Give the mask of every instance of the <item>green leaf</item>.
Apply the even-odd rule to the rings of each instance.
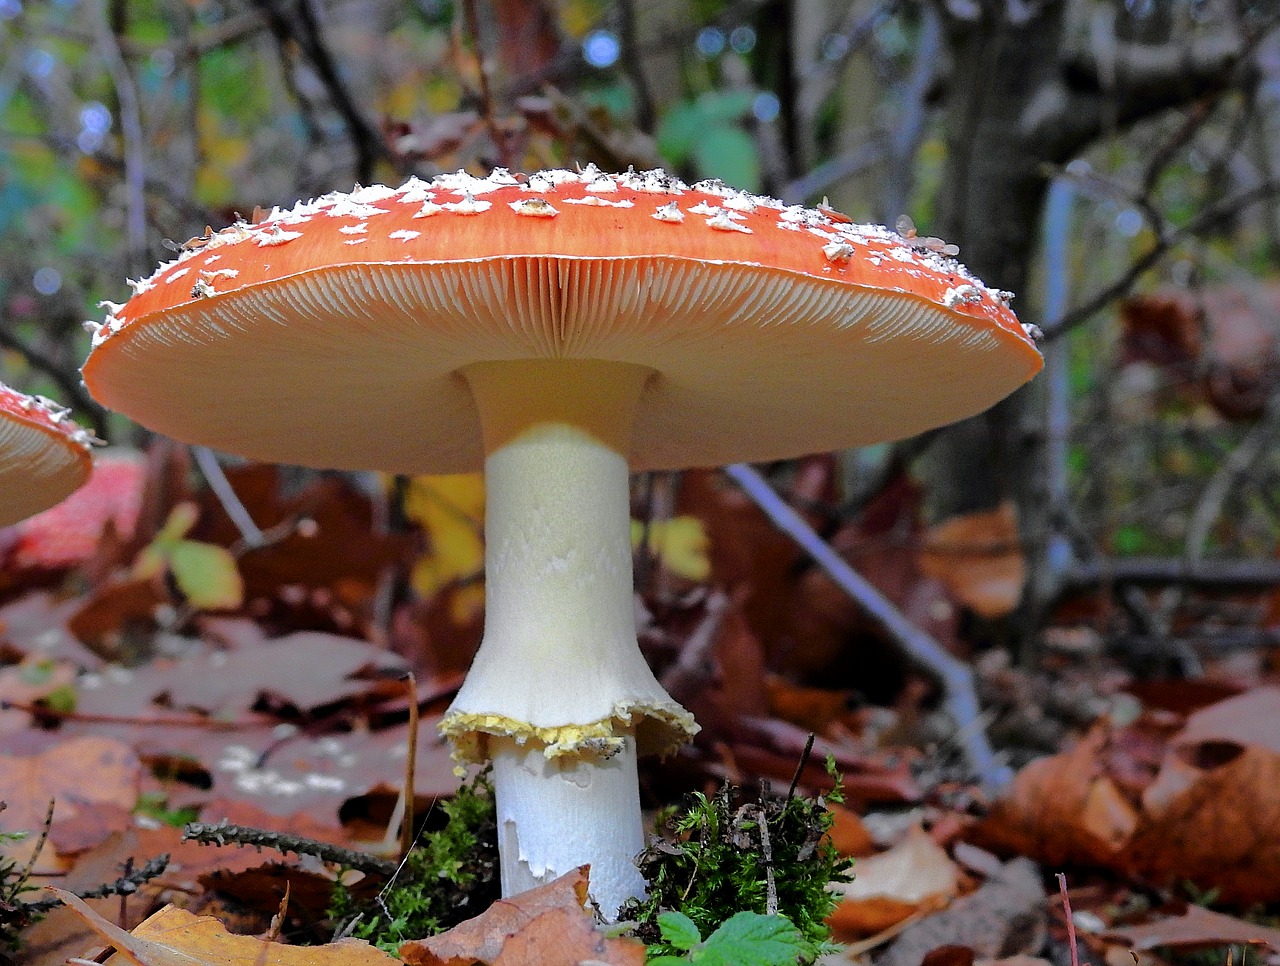
[[[72,686],[63,684],[48,692],[43,698],[44,705],[56,712],[68,713],[74,711],[77,703],[78,695]]]
[[[719,178],[725,182],[749,191],[758,190],[760,185],[760,168],[757,148],[754,139],[741,127],[724,124],[714,124],[704,129],[693,146],[692,152],[699,174],[708,177]]]
[[[170,513],[159,533],[155,537],[153,545],[166,548],[180,540],[189,532],[198,520],[199,512],[198,507],[192,502],[183,502],[176,505]]]
[[[659,150],[664,158],[673,164],[681,164],[688,156],[696,142],[700,130],[705,127],[706,121],[703,113],[696,102],[685,102],[676,105],[666,112],[659,123],[656,135]]]
[[[153,543],[140,551],[135,559],[132,570],[132,577],[139,579],[151,579],[159,576],[164,572],[166,565],[167,553]]]
[[[662,955],[646,960],[646,966],[688,966],[689,962],[688,958],[684,956],[677,956],[676,955]]]
[[[756,94],[753,90],[738,89],[729,91],[709,91],[699,96],[697,104],[707,122],[714,123],[732,123],[742,119],[750,110]]]
[[[172,546],[169,557],[170,568],[179,588],[192,606],[205,610],[238,608],[243,602],[243,581],[232,555],[224,548],[202,542],[183,540]]]
[[[701,942],[701,935],[697,926],[688,916],[682,913],[673,911],[661,914],[657,920],[663,939],[672,946],[681,949],[688,950],[692,949]]]
[[[794,966],[811,948],[795,925],[781,915],[766,915],[745,911],[737,913],[720,926],[690,958],[701,966]]]

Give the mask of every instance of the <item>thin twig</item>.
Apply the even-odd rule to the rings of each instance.
[[[1076,565],[1064,575],[1063,590],[1077,591],[1101,585],[1135,584],[1153,586],[1175,583],[1191,584],[1210,589],[1239,589],[1262,590],[1280,585],[1280,560],[1200,560],[1190,561],[1185,558],[1108,558],[1100,556]]]
[[[407,675],[407,684],[409,695],[408,751],[405,769],[403,818],[400,840],[400,859],[404,860],[408,856],[414,842],[415,810],[415,782],[419,721],[419,709],[415,675],[410,671]]]
[[[896,607],[847,563],[772,487],[755,469],[745,464],[733,464],[724,470],[747,494],[778,528],[795,540],[845,593],[854,600],[868,617],[915,662],[934,673],[943,687],[946,706],[960,735],[971,766],[984,785],[994,789],[1002,787],[1011,777],[1009,769],[996,760],[982,727],[972,671],[967,665],[950,654],[935,640],[906,619]]]
[[[265,22],[260,12],[246,11],[239,13],[227,13],[224,20],[205,25],[181,38],[161,34],[155,39],[143,39],[119,36],[118,41],[123,54],[128,57],[148,58],[163,49],[186,56],[197,56],[248,40],[265,27]],[[65,23],[43,23],[42,28],[48,35],[87,46],[93,42],[90,34],[69,21]]]
[[[127,871],[125,875],[112,882],[89,890],[72,893],[77,897],[85,900],[103,898],[114,895],[123,897],[135,893],[140,886],[164,873],[170,860],[170,854],[164,853],[150,860],[139,869]],[[57,898],[48,898],[23,904],[24,911],[35,913],[47,912],[62,904],[62,900]]]
[[[1267,403],[1262,417],[1221,464],[1206,487],[1193,513],[1187,529],[1184,557],[1191,565],[1202,558],[1210,530],[1222,513],[1223,506],[1236,480],[1249,470],[1265,452],[1269,451],[1280,431],[1280,395],[1274,395]]]
[[[130,271],[145,273],[151,261],[147,253],[145,184],[146,180],[146,141],[142,123],[139,93],[121,50],[119,39],[112,26],[106,10],[106,0],[101,0],[99,7],[99,44],[117,94],[121,113],[126,195],[126,235],[130,259]]]
[[[119,893],[118,916],[118,926],[122,929],[127,929],[128,918],[127,913],[127,909],[128,893],[122,891]],[[123,871],[123,875],[126,879],[134,873],[134,860],[133,856],[127,856],[124,862]]]
[[[263,531],[257,526],[248,510],[239,498],[221,466],[215,453],[207,447],[193,444],[191,451],[196,463],[210,488],[241,535],[241,541],[247,549],[256,549],[261,547],[265,541]]]
[[[463,0],[463,11],[467,31],[470,35],[474,46],[480,92],[480,114],[494,144],[500,162],[505,168],[515,167],[510,156],[510,148],[497,122],[487,63],[480,34],[478,13],[475,0]]]
[[[757,811],[762,853],[764,862],[766,881],[766,915],[775,915],[778,911],[778,898],[776,882],[774,872],[774,864],[770,838],[768,830],[768,821],[766,811],[763,806],[758,806]]]
[[[803,772],[811,756],[817,734],[811,731],[809,735],[787,792],[786,801],[792,800],[794,796]]]
[[[380,159],[399,169],[400,165],[378,130],[364,117],[352,95],[343,83],[332,54],[327,45],[314,15],[306,0],[301,0],[296,4],[297,26],[277,6],[276,0],[251,0],[266,18],[271,31],[280,41],[296,43],[311,64],[326,90],[335,110],[342,118],[356,156],[356,179],[366,184],[372,180],[375,163]]]
[[[183,840],[218,846],[234,845],[270,848],[283,853],[310,855],[323,861],[370,874],[390,876],[397,870],[397,863],[381,859],[366,853],[295,835],[222,822],[214,823],[188,823],[183,830]]]
[[[1078,948],[1073,917],[1067,887],[1065,874],[1057,872],[1056,877],[1058,881],[1063,904],[1070,951],[1071,966],[1079,966]]]
[[[1066,334],[1084,322],[1096,312],[1127,292],[1143,274],[1158,264],[1169,251],[1178,245],[1237,217],[1243,209],[1280,193],[1280,180],[1270,179],[1229,197],[1205,209],[1183,227],[1163,237],[1158,237],[1151,249],[1135,260],[1121,276],[1059,318],[1043,326],[1044,340],[1051,341]]]
[[[17,882],[24,883],[29,879],[34,869],[39,856],[47,843],[51,830],[56,804],[56,798],[50,798],[45,817],[42,823],[40,836],[35,844],[28,862],[19,874],[13,879]]]

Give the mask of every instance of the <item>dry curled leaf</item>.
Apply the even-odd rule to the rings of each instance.
[[[1111,737],[1110,727],[1104,724],[1094,728],[1076,746],[1063,753],[1034,761],[1020,771],[1009,791],[995,803],[987,819],[974,831],[976,843],[1004,853],[1025,854],[1053,866],[1071,862],[1091,862],[1104,865],[1114,861],[1136,824],[1135,809],[1117,793],[1109,778],[1103,774],[1103,758]]]
[[[1280,900],[1280,756],[1262,747],[1217,741],[1175,748],[1169,768],[1190,765],[1183,777],[1185,788],[1162,803],[1158,812],[1145,814],[1127,849],[1129,867],[1159,883],[1169,884],[1189,880],[1201,887],[1217,889],[1220,901],[1243,904]]]
[[[585,960],[616,966],[644,966],[645,947],[635,940],[608,938],[596,929],[594,919],[583,906],[587,899],[588,874],[585,865],[550,883],[495,903],[484,913],[440,935],[403,944],[398,953],[409,966],[473,966],[476,962],[491,966],[575,966]]]
[[[886,852],[858,861],[854,881],[833,886],[843,898],[828,921],[842,939],[858,938],[880,932],[917,913],[943,908],[956,894],[959,886],[959,868],[920,826],[914,826],[902,841]]]
[[[952,517],[930,528],[925,535],[919,561],[921,572],[942,582],[952,599],[981,616],[992,619],[1006,616],[1017,606],[1025,582],[1026,568],[1019,537],[1017,512],[1012,501],[1005,501],[993,510]]]
[[[1235,917],[1212,911],[1196,905],[1188,905],[1181,915],[1135,926],[1114,928],[1107,931],[1106,936],[1123,940],[1137,950],[1147,950],[1158,947],[1193,948],[1234,944],[1269,945],[1272,949],[1280,951],[1280,929],[1249,923]]]
[[[221,922],[211,917],[199,917],[172,906],[165,907],[145,921],[130,933],[111,923],[74,895],[63,890],[50,890],[81,916],[102,939],[119,951],[106,960],[107,966],[285,966],[394,966],[397,960],[360,940],[348,939],[322,946],[303,947],[282,945],[255,937],[230,934]]]
[[[114,827],[127,827],[130,811],[136,803],[141,765],[134,751],[118,741],[101,737],[82,737],[66,740],[36,756],[0,756],[0,774],[3,778],[3,796],[8,806],[3,817],[5,831],[27,831],[26,839],[0,846],[0,855],[24,865],[37,843],[51,799],[56,801],[50,840],[56,845],[65,836],[65,852],[82,851],[108,836]],[[53,847],[46,846],[35,868],[36,874],[62,871]]]

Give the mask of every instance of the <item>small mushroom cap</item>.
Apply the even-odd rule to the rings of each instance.
[[[780,458],[907,436],[982,411],[1032,377],[1043,361],[1007,305],[1009,294],[990,290],[953,259],[888,231],[707,183],[690,187],[660,172],[609,175],[592,168],[516,177],[502,170],[482,179],[462,173],[334,194],[191,240],[179,258],[133,286],[136,294],[99,329],[83,375],[94,397],[157,432],[260,459],[325,467],[442,473],[477,469],[484,463],[479,417],[461,368],[496,360],[608,360],[646,366],[654,372],[641,397],[628,456],[634,469],[667,468]]]
[[[0,384],[0,526],[8,526],[58,503],[84,483],[91,469],[90,445],[92,437],[68,418],[66,410],[41,397],[27,395]]]
[[[59,503],[31,517],[15,527],[13,541],[3,562],[5,567],[17,570],[50,571],[80,566],[93,557],[109,524],[119,539],[127,542],[132,538],[140,510],[145,477],[145,464],[140,453],[116,449],[94,458],[91,472],[85,484]]]

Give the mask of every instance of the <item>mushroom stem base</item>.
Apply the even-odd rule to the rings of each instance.
[[[622,902],[645,893],[645,883],[633,860],[643,847],[634,736],[626,734],[617,753],[606,759],[577,756],[548,758],[534,742],[524,747],[511,738],[491,739],[503,895],[512,895],[556,879],[590,858],[590,893],[607,919],[613,920]]]

